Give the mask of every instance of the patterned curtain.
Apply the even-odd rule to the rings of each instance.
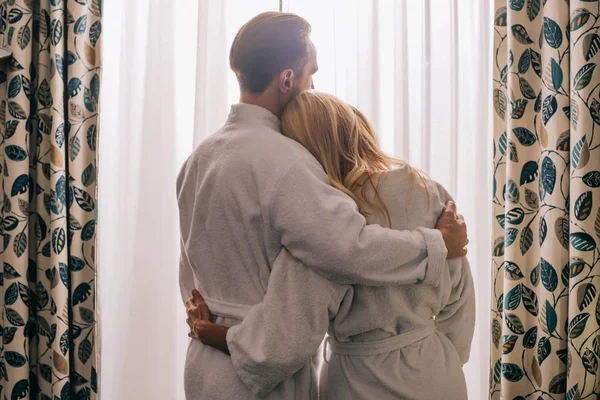
[[[600,6],[598,0],[495,0],[494,105],[494,213],[492,332],[490,386],[490,399],[597,399],[600,392],[600,263],[600,209],[600,71],[595,71],[600,55]]]
[[[0,299],[2,306],[0,336],[0,396],[4,399],[41,399],[56,400],[97,398],[95,289],[96,187],[96,154],[101,55],[100,49],[102,0],[1,0],[0,5],[0,32],[3,43],[13,54],[0,65],[0,112],[1,232],[4,241],[0,245],[3,268],[0,272]]]

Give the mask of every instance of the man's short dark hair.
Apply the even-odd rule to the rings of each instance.
[[[232,44],[230,52],[230,67],[237,75],[242,91],[253,93],[262,93],[279,73],[286,69],[292,69],[296,73],[300,74],[308,61],[308,39],[311,29],[310,24],[303,18],[291,13],[273,12],[266,12],[256,16],[245,24],[238,32]]]

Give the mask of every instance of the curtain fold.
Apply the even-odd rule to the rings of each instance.
[[[0,257],[3,263],[0,281],[0,301],[2,305],[0,360],[0,396],[12,399],[85,399],[96,398],[98,390],[96,320],[96,151],[98,136],[98,109],[101,76],[102,0],[0,1],[0,31],[3,45],[10,49],[12,56],[1,64],[0,145],[2,199],[0,232],[4,238]]]
[[[492,329],[490,384],[490,398],[519,399],[534,396],[556,400],[595,398],[600,394],[598,358],[600,354],[600,301],[598,297],[600,253],[596,245],[600,239],[600,135],[597,131],[600,123],[600,77],[595,70],[600,46],[598,1],[532,0],[496,0],[494,20],[494,154],[493,203],[494,213]]]

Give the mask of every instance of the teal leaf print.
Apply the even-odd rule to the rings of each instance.
[[[586,252],[596,250],[596,243],[594,239],[588,234],[584,232],[575,232],[570,235],[571,241],[571,245],[577,250]]]
[[[82,83],[80,79],[75,77],[76,78],[71,78],[68,84],[68,93],[70,97],[74,97],[78,95],[80,92],[82,87]]]
[[[525,188],[525,199],[526,203],[530,208],[534,209],[538,209],[539,207],[539,198],[537,194],[533,191],[527,188]]]
[[[502,350],[502,354],[504,355],[508,354],[513,350],[517,340],[518,340],[518,336],[514,335],[506,335],[503,337]]]
[[[30,25],[23,25],[19,30],[17,36],[17,43],[21,49],[22,50],[23,50],[29,45],[31,38],[31,30],[29,26]]]
[[[582,357],[582,362],[584,367],[587,372],[595,376],[598,369],[598,360],[596,356],[590,349],[586,348]]]
[[[525,333],[525,334],[523,338],[523,347],[529,349],[530,349],[534,348],[537,341],[537,336],[538,328],[539,327],[535,326],[531,328]]]
[[[5,149],[6,154],[9,159],[15,161],[22,161],[26,160],[28,156],[26,151],[22,148],[20,146],[14,145],[8,145]]]
[[[81,316],[82,321],[88,324],[92,324],[94,321],[94,312],[91,310],[84,307],[80,307],[79,309],[80,313],[80,318]]]
[[[9,101],[8,104],[8,110],[12,117],[20,120],[24,120],[28,118],[25,112],[22,107],[18,103],[13,101]]]
[[[522,232],[520,240],[520,250],[522,255],[525,255],[527,252],[531,247],[533,243],[533,232],[530,227],[531,226],[526,226]]]
[[[4,263],[4,267],[3,271],[5,280],[6,279],[15,279],[21,277],[21,275],[9,264],[5,262]]]
[[[96,125],[92,125],[88,128],[87,133],[87,140],[88,146],[91,151],[96,151],[96,138],[97,130]]]
[[[495,26],[499,26],[503,27],[506,26],[507,16],[507,11],[506,7],[502,7],[495,11],[494,24]]]
[[[567,263],[563,268],[561,272],[561,280],[564,286],[568,287],[569,285],[569,264]]]
[[[96,21],[90,28],[89,36],[91,45],[96,48],[96,44],[102,32],[102,26],[100,21]]]
[[[574,83],[575,90],[581,90],[588,86],[591,80],[596,64],[590,63],[583,66],[576,74],[573,81]]]
[[[573,13],[573,17],[572,17],[570,25],[570,29],[571,31],[575,31],[579,29],[585,25],[589,20],[591,14],[590,11],[584,8],[579,8],[581,9],[576,9]]]
[[[80,344],[78,348],[78,357],[80,361],[84,364],[88,362],[92,354],[93,348],[93,346],[91,342],[86,337]]]
[[[27,363],[27,361],[25,357],[19,353],[12,351],[6,351],[5,353],[4,351],[4,356],[6,363],[10,366],[14,368],[19,368],[23,366]]]
[[[589,318],[589,313],[581,313],[574,317],[569,324],[568,330],[570,339],[576,339],[584,332],[587,321]]]
[[[517,207],[507,212],[506,217],[506,222],[509,224],[514,225],[518,225],[523,221],[525,213],[524,213],[523,209]]]
[[[547,224],[545,218],[542,217],[540,220],[539,232],[540,238],[540,245],[544,245],[543,244],[547,236]]]
[[[523,25],[520,24],[516,24],[511,27],[511,30],[516,40],[520,43],[524,45],[526,45],[534,43],[531,39],[526,29]]]
[[[553,95],[549,95],[551,96],[546,97],[543,102],[542,115],[542,119],[545,126],[548,122],[556,112],[557,108],[558,107],[556,97]]]
[[[21,232],[16,235],[14,241],[13,246],[13,250],[16,256],[19,258],[23,255],[26,249],[27,243],[27,236],[25,232]]]
[[[523,77],[519,77],[519,84],[521,92],[525,98],[531,100],[536,99],[537,96],[535,91],[528,81],[524,78]]]
[[[599,102],[595,99],[593,99],[591,104],[589,108],[592,119],[596,124],[600,124],[600,102]]]
[[[519,59],[518,66],[518,72],[521,74],[525,74],[528,70],[530,66],[531,62],[531,53],[529,48],[528,47],[521,55]]]
[[[533,145],[536,141],[536,138],[534,134],[526,128],[522,127],[518,127],[513,129],[513,132],[517,138],[520,144],[526,147]]]
[[[16,383],[13,388],[11,395],[11,400],[18,400],[23,399],[28,397],[29,389],[29,382],[27,379],[23,379]]]
[[[91,379],[90,385],[91,383],[91,388],[94,393],[97,393],[97,375],[96,370],[93,366],[92,368]]]
[[[19,221],[16,217],[9,215],[2,221],[3,227],[5,231],[11,231],[17,228]]]
[[[84,387],[78,391],[75,397],[75,400],[87,400],[91,399],[91,392],[90,388],[86,387]]]
[[[518,99],[511,105],[513,105],[513,109],[511,113],[511,118],[514,119],[521,119],[525,113],[528,102],[526,99]]]
[[[600,49],[600,37],[595,33],[590,33],[584,37],[583,42],[583,52],[586,62],[589,62],[597,53]]]
[[[577,289],[577,297],[576,299],[580,313],[582,311],[594,301],[597,293],[596,288],[593,283],[586,283],[588,284],[580,285]]]
[[[504,245],[504,237],[499,237],[495,239],[493,247],[493,252],[494,256],[499,257],[504,255],[505,246]]]
[[[570,266],[570,276],[571,278],[575,277],[580,274],[583,270],[586,264],[584,260],[580,258],[576,257],[571,261]]]
[[[527,0],[527,15],[530,21],[534,21],[538,15],[541,8],[541,0]]]
[[[495,383],[499,383],[501,379],[501,375],[502,365],[501,360],[499,360],[495,363],[494,368],[493,379]]]
[[[81,235],[82,241],[87,241],[91,240],[94,237],[95,231],[96,220],[91,220],[87,223],[86,223],[81,232]]]
[[[60,228],[55,228],[52,233],[52,247],[53,251],[57,254],[61,254],[65,246],[65,232],[63,228],[59,227]]]
[[[558,277],[556,271],[552,265],[544,259],[542,258],[540,263],[541,265],[541,280],[544,287],[547,291],[553,292],[556,288],[558,284]]]
[[[582,179],[584,184],[591,188],[596,188],[600,187],[600,171],[592,171],[585,174]]]
[[[524,7],[525,1],[526,0],[509,0],[509,4],[511,9],[516,11],[520,11]]]
[[[76,187],[73,187],[75,200],[81,209],[88,212],[93,211],[95,207],[95,203],[91,196],[87,192]]]
[[[75,137],[72,137],[69,144],[70,146],[69,157],[71,161],[74,161],[77,157],[81,148],[80,144],[80,140],[78,136],[73,136]]]
[[[562,41],[562,33],[561,29],[557,23],[553,20],[544,16],[543,34],[546,42],[551,48],[557,49],[561,47]]]
[[[548,335],[552,335],[556,328],[557,324],[557,316],[556,312],[554,308],[549,301],[546,301],[545,306],[546,307],[542,307],[541,314],[542,322],[542,328]]]
[[[500,323],[497,319],[494,319],[492,323],[492,338],[494,346],[497,348],[499,347],[499,344],[501,332],[501,328]],[[502,302],[499,303],[502,304]]]
[[[19,124],[19,120],[11,120],[6,123],[5,128],[5,132],[4,137],[8,139],[9,138],[13,136]]]
[[[534,70],[540,79],[542,75],[541,54],[532,49],[530,50],[531,54],[531,63]]]
[[[519,280],[523,278],[524,276],[521,270],[518,265],[512,262],[506,260],[505,265],[505,275],[507,279],[512,280]]]
[[[523,376],[524,375],[522,370],[518,365],[511,363],[506,363],[502,364],[502,376],[507,380],[511,382],[517,382],[521,380]]]
[[[87,29],[87,23],[88,17],[87,19],[87,14],[83,15],[84,16],[79,17],[74,26],[74,31],[75,35],[81,35],[85,33]]]
[[[538,299],[536,293],[531,289],[524,285],[522,285],[522,301],[525,308],[528,312],[534,316],[534,317],[538,315]]]
[[[561,68],[554,58],[551,58],[551,72],[553,85],[555,90],[557,91],[561,88],[563,80],[563,73]]]
[[[62,23],[60,19],[54,19],[51,23],[51,30],[52,34],[51,35],[52,43],[55,47],[56,46],[58,45],[62,38],[63,32],[63,27]]]
[[[73,306],[75,306],[85,301],[90,296],[92,292],[91,288],[89,284],[84,282],[77,286],[73,293],[73,299],[72,297]]]
[[[510,150],[509,155],[510,160],[514,162],[518,162],[518,155],[516,146],[512,141],[508,141],[508,145]]]
[[[548,356],[551,352],[551,345],[550,340],[546,337],[541,337],[538,343],[538,362],[540,366],[541,366],[543,362]]]
[[[94,167],[92,163],[90,163],[84,170],[82,173],[81,179],[82,183],[86,186],[88,186],[95,182],[95,171]]]
[[[17,328],[13,327],[8,327],[10,328],[4,328],[3,337],[3,343],[5,344],[9,344],[12,342],[17,331]]]
[[[70,256],[69,259],[69,270],[72,272],[77,272],[81,270],[85,267],[85,263],[84,262],[81,258],[74,256]]]
[[[504,302],[505,302],[504,309],[510,311],[517,309],[520,304],[522,295],[521,286],[520,284],[509,291],[506,296]]]
[[[19,293],[18,284],[16,283],[12,283],[6,290],[4,298],[4,302],[6,306],[12,305],[17,301]]]
[[[559,217],[555,223],[555,232],[560,244],[566,249],[568,250],[569,246],[569,223],[568,219],[563,217]]]
[[[10,323],[14,326],[19,327],[24,326],[25,324],[24,320],[18,312],[11,308],[6,307],[5,309],[6,317]]]
[[[498,142],[498,148],[501,154],[503,155],[506,153],[507,145],[507,137],[506,132],[503,132],[501,136],[499,137]]]
[[[513,244],[516,239],[518,235],[518,229],[514,228],[507,228],[505,232],[505,247],[509,247]]]
[[[44,79],[41,83],[39,89],[38,95],[38,99],[40,103],[43,107],[47,108],[51,107],[53,103],[53,99],[50,87],[47,81]]]
[[[510,313],[506,313],[505,316],[505,320],[506,324],[510,331],[511,331],[516,334],[522,334],[525,332],[523,326],[523,325],[520,319],[516,314]]]
[[[18,96],[18,95],[21,91],[22,86],[21,75],[17,75],[13,78],[12,78],[8,88],[8,97],[10,98],[14,98]]]
[[[552,378],[552,379],[549,386],[549,392],[555,394],[561,394],[566,392],[566,383],[567,381],[565,372],[559,374]]]
[[[547,193],[551,194],[553,193],[556,181],[556,167],[554,163],[550,157],[546,156],[542,163],[541,175],[542,185],[544,189]]]
[[[9,21],[11,24],[15,24],[21,20],[23,16],[23,12],[17,8],[12,8],[9,13],[8,16]]]
[[[520,181],[520,185],[533,182],[537,178],[538,172],[538,163],[535,161],[528,161],[523,167],[521,172]]]
[[[587,191],[580,195],[576,201],[574,207],[574,213],[577,220],[582,221],[586,220],[590,216],[592,209],[592,191]]]

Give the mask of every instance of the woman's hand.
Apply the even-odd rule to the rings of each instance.
[[[192,297],[186,301],[186,309],[187,317],[186,322],[190,328],[190,332],[188,336],[193,338],[197,338],[196,332],[199,325],[201,321],[211,321],[211,313],[202,296],[195,288],[192,292]]]
[[[229,355],[226,339],[228,328],[211,322],[211,313],[202,296],[195,288],[192,292],[192,297],[186,301],[186,309],[187,317],[186,321],[191,330],[188,336],[198,339],[204,344],[215,348]]]
[[[458,258],[466,255],[467,253],[466,245],[469,243],[466,224],[462,215],[457,214],[456,205],[454,202],[450,201],[446,203],[446,208],[437,221],[436,228],[441,232],[448,251],[447,259]]]

